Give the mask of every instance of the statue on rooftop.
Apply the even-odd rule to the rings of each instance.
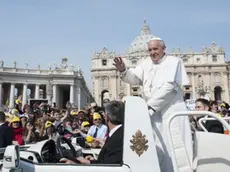
[[[2,60],[0,60],[0,67],[4,67],[4,61]]]
[[[65,56],[63,59],[62,57],[62,62],[61,67],[65,69],[66,69],[68,65],[67,66],[68,60],[67,56],[66,58]]]
[[[58,68],[55,62],[54,62],[53,66],[54,70],[58,70]]]
[[[78,72],[80,72],[81,71],[80,66],[79,64],[78,66]]]
[[[72,63],[70,66],[70,69],[74,71],[74,65]]]
[[[50,63],[48,67],[50,71],[51,69],[52,71],[52,67]]]
[[[15,60],[13,64],[14,66],[12,67],[16,68],[17,62]]]
[[[25,63],[26,69],[28,69],[28,63]]]
[[[208,48],[205,46],[203,46],[202,50],[204,53],[208,53],[209,52],[209,48]]]

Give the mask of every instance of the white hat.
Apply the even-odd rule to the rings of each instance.
[[[150,38],[151,39],[147,42],[154,41],[161,41],[165,47],[165,42],[159,37],[154,37]]]
[[[28,115],[22,114],[21,113],[20,118],[26,117],[24,118],[29,118]]]
[[[153,40],[164,41],[159,37],[152,37],[152,39],[151,37],[149,41],[155,41]]]

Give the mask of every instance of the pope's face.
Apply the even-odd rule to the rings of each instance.
[[[162,41],[157,40],[153,40],[149,42],[148,45],[148,50],[151,57],[153,61],[153,62],[157,62],[164,56],[165,52],[165,46],[163,46]]]

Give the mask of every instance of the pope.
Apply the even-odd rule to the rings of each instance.
[[[142,88],[142,97],[145,99],[149,109],[150,117],[153,130],[153,134],[155,139],[161,171],[166,172],[172,172],[173,170],[171,155],[166,134],[166,127],[165,123],[171,113],[182,111],[186,111],[187,109],[183,97],[183,92],[182,87],[189,84],[187,74],[185,68],[181,59],[173,56],[167,56],[165,52],[166,46],[162,39],[154,37],[147,44],[149,56],[134,68],[127,69],[125,64],[121,57],[115,57],[114,61],[114,65],[121,74],[121,80],[132,85],[140,85]],[[176,155],[176,161],[178,168],[182,171],[190,168],[192,160],[192,151],[193,153],[192,144],[191,130],[188,117],[176,117],[172,122],[171,128],[173,141]]]

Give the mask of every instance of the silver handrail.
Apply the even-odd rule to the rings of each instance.
[[[171,123],[174,118],[180,116],[196,116],[207,115],[212,117],[215,118],[221,122],[226,129],[230,131],[230,125],[221,117],[214,113],[207,111],[183,111],[179,112],[176,112],[169,116],[170,117],[166,120],[166,124],[167,128],[166,132],[169,143],[169,147],[171,154],[172,161],[174,170],[174,172],[178,172],[177,164],[176,159],[175,151],[173,147],[173,142],[170,127],[171,129]],[[188,152],[186,151],[187,158],[189,159]],[[191,169],[192,167],[192,165],[190,164]],[[188,162],[190,163],[190,161]]]
[[[209,132],[207,130],[202,123],[204,121],[209,121],[218,120],[215,118],[202,118],[198,120],[198,122],[201,128],[206,132]],[[229,120],[230,122],[230,117],[220,117],[224,120]],[[229,124],[228,123],[228,125],[229,125]]]

